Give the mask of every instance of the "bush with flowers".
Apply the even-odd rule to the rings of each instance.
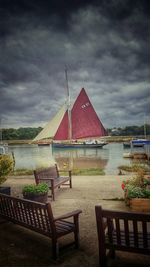
[[[149,198],[150,200],[150,176],[144,177],[144,172],[141,170],[139,170],[136,176],[129,179],[125,181],[123,181],[121,186],[125,194],[125,200],[126,204],[128,204],[130,199],[133,198]]]

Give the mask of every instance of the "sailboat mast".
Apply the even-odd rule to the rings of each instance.
[[[1,125],[2,123],[2,119],[0,119],[0,144],[4,143],[2,141],[3,138],[2,135],[2,129]]]
[[[144,136],[146,140],[146,123],[145,112],[144,114]]]
[[[68,133],[69,139],[71,142],[72,138],[72,130],[71,115],[71,110],[70,105],[71,107],[70,98],[70,92],[68,82],[67,67],[65,70],[66,81],[67,91],[67,98],[68,96],[67,103],[68,118]]]

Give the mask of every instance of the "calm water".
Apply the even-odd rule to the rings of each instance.
[[[23,145],[9,146],[9,151],[14,153],[16,163],[15,168],[17,169],[24,168],[33,169],[41,167],[45,167],[55,162],[56,162],[61,169],[70,167],[82,169],[87,168],[96,168],[103,167],[106,174],[117,174],[118,172],[117,166],[124,164],[130,164],[131,159],[123,158],[123,153],[130,152],[130,149],[124,149],[122,143],[113,143],[107,145],[101,149],[62,149],[58,149],[52,150],[52,146],[42,146],[40,147],[36,145]]]

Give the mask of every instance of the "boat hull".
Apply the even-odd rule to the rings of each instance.
[[[38,143],[38,146],[50,146],[50,143]]]
[[[124,142],[123,145],[124,148],[130,148],[131,146],[130,142]]]
[[[80,143],[69,144],[65,143],[67,144],[62,143],[64,144],[60,143],[53,143],[52,146],[54,148],[104,148],[102,147],[108,143],[94,144],[83,144],[85,143],[79,144]]]
[[[140,139],[136,139],[138,140],[132,140],[131,142],[133,147],[144,147],[144,145],[150,145],[150,140],[148,140],[142,139],[144,140]]]

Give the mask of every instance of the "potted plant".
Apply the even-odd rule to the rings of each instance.
[[[40,202],[44,203],[47,202],[49,188],[47,184],[45,183],[39,183],[38,185],[34,184],[25,185],[22,190],[23,196],[26,199],[32,200],[33,201]]]
[[[1,186],[7,179],[7,175],[13,170],[13,162],[12,158],[8,155],[4,154],[5,155],[0,155],[0,189],[0,193],[7,194],[11,195],[10,194],[11,192],[11,188],[8,186]]]
[[[123,191],[124,189],[125,197],[125,203],[131,207],[131,209],[138,211],[141,211],[150,212],[150,176],[146,177],[141,173],[141,175],[138,173],[136,177],[131,178],[126,181],[123,181],[122,186]]]

